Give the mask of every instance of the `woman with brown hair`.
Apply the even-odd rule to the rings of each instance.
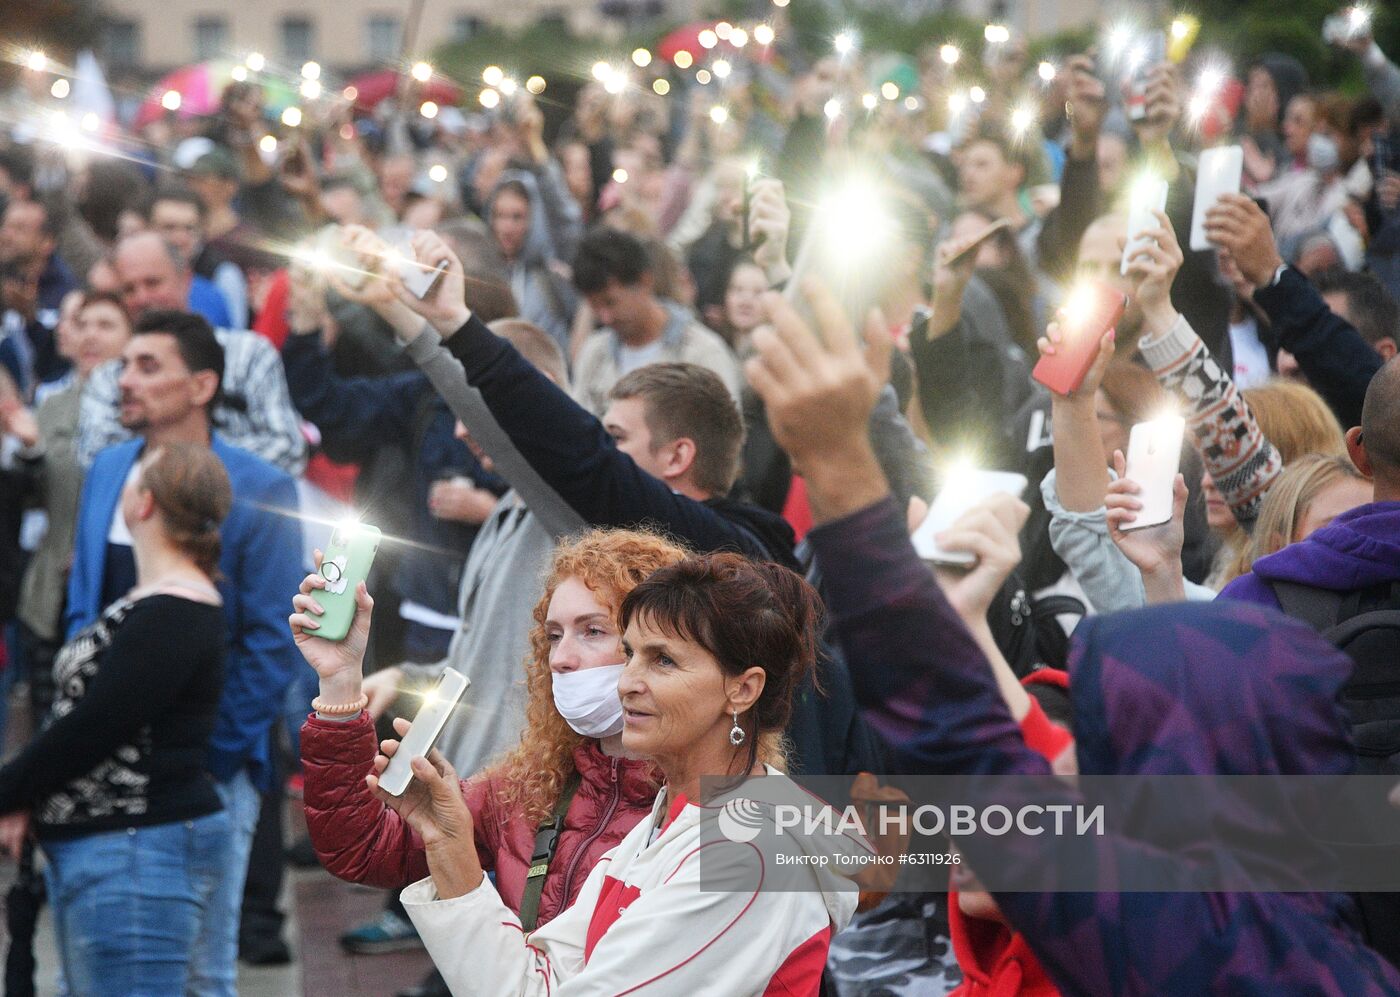
[[[535,612],[525,678],[528,689],[525,727],[518,747],[491,767],[461,783],[461,795],[472,818],[476,848],[504,900],[529,928],[546,923],[571,904],[596,861],[644,817],[659,783],[651,763],[622,756],[622,709],[616,686],[624,657],[616,613],[626,595],[655,570],[680,561],[686,552],[662,538],[645,532],[597,530],[559,546]],[[423,842],[405,819],[370,792],[364,778],[371,773],[378,746],[373,724],[362,708],[348,717],[333,710],[311,716],[301,733],[309,834],[323,865],[340,879],[399,889],[428,873]],[[324,582],[314,573],[303,584],[290,622],[299,647],[321,677],[321,702],[357,704],[371,600],[361,585],[355,623],[345,642],[333,643],[315,637],[315,592]],[[472,704],[468,689],[463,709],[490,710],[492,703]],[[408,721],[398,720],[398,734],[405,733]]]
[[[866,842],[827,822],[830,834],[806,832],[778,822],[784,800],[822,822],[836,817],[780,773],[780,736],[791,715],[794,693],[814,667],[820,604],[814,589],[787,568],[723,553],[691,557],[656,572],[625,597],[618,614],[627,660],[617,687],[624,713],[622,744],[628,754],[653,761],[665,780],[649,814],[593,867],[574,904],[548,925],[525,936],[509,907],[485,879],[473,816],[455,790],[455,773],[439,752],[412,761],[414,781],[401,797],[383,795],[376,783],[399,744],[388,740],[367,783],[423,837],[429,877],[403,891],[404,904],[453,994],[635,993],[818,994],[831,938],[847,924],[857,904],[856,888],[837,867],[873,853]],[[765,829],[782,836],[775,862],[753,841]]]
[[[30,822],[48,861],[45,874],[64,974],[71,992],[92,995],[185,992],[191,953],[226,870],[222,861],[233,829],[205,763],[224,681],[225,619],[216,582],[221,525],[232,505],[231,485],[220,459],[205,445],[170,444],[149,450],[122,491],[120,511],[133,539],[138,584],[62,647],[54,664],[56,695],[44,729],[0,775],[0,845],[15,855]]]

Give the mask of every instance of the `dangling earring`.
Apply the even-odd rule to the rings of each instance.
[[[746,736],[744,731],[739,724],[737,711],[733,711],[733,726],[729,734],[730,743],[735,746],[741,745],[744,741]]]

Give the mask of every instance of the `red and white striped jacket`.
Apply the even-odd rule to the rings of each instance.
[[[573,906],[527,938],[488,880],[463,897],[440,901],[429,878],[405,889],[402,901],[453,995],[509,995],[698,995],[799,997],[818,994],[831,937],[848,923],[858,901],[855,885],[817,864],[797,875],[810,877],[805,889],[794,889],[789,869],[777,876],[772,857],[748,843],[737,843],[702,827],[718,819],[718,809],[694,805],[679,796],[665,812],[663,791],[650,814],[595,866]],[[742,889],[713,889],[716,868],[729,883],[742,883]],[[771,769],[769,777],[792,783]],[[701,884],[702,852],[707,886]],[[771,887],[781,877],[783,890]]]

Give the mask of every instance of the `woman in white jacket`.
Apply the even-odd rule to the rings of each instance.
[[[814,665],[819,598],[801,578],[782,567],[714,553],[661,569],[630,593],[619,610],[627,664],[618,685],[624,708],[623,749],[656,762],[666,778],[650,819],[645,819],[594,867],[574,906],[528,937],[483,875],[454,771],[438,753],[413,761],[414,782],[401,798],[383,796],[372,773],[369,784],[420,833],[431,876],[403,891],[404,904],[454,995],[685,994],[817,994],[831,936],[847,923],[858,899],[855,885],[837,874],[837,852],[858,853],[867,847],[862,839],[831,835],[816,848],[799,844],[808,861],[779,863],[751,840],[773,826],[774,808],[753,798],[815,801],[778,773],[780,735],[790,715],[793,692]],[[729,799],[737,787],[748,800],[716,806],[718,782]],[[375,763],[380,773],[398,745],[390,740]]]

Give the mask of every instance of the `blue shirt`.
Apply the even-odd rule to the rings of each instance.
[[[189,309],[205,318],[215,328],[232,328],[232,322],[225,299],[216,286],[208,279],[195,275],[192,279],[188,300]]]

